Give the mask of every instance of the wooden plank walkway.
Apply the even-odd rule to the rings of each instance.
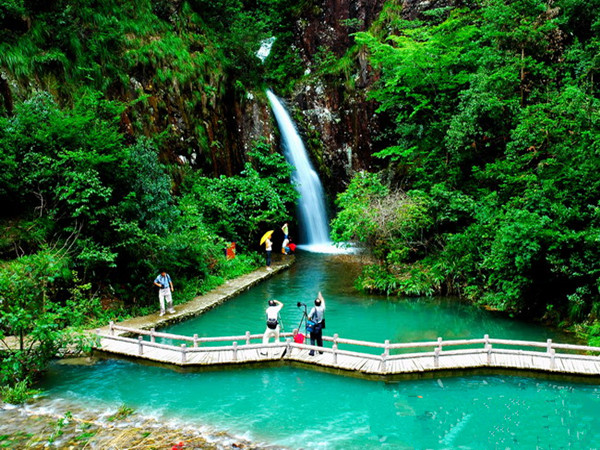
[[[324,348],[293,342],[291,333],[281,333],[283,340],[278,343],[262,344],[262,334],[219,337],[201,338],[128,328],[111,324],[108,333],[98,329],[98,351],[180,366],[217,366],[282,361],[300,363],[367,375],[387,376],[392,375],[485,368],[537,371],[548,373],[597,377],[600,382],[600,347],[593,347],[555,343],[550,340],[541,342],[490,339],[487,335],[482,339],[444,341],[439,337],[437,341],[410,343],[380,343],[343,339],[336,335],[323,338],[328,343]],[[352,346],[362,348],[369,347],[383,350],[380,354],[345,349]],[[189,344],[174,345],[161,343],[161,339],[181,341]],[[206,346],[201,345],[209,342],[213,344],[217,342],[225,344]],[[397,351],[409,351],[409,353],[389,353]],[[308,352],[312,350],[316,351],[313,357]],[[342,343],[344,350],[339,348]]]

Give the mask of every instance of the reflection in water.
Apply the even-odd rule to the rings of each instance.
[[[241,368],[183,373],[167,368],[146,366],[130,362],[107,360],[90,367],[55,365],[42,384],[51,397],[65,399],[91,407],[106,408],[124,403],[143,413],[196,426],[209,426],[257,441],[294,448],[346,449],[351,448],[533,448],[593,448],[600,440],[600,391],[597,386],[510,376],[464,376],[384,382],[354,378],[293,367]],[[399,299],[357,294],[350,286],[359,268],[347,258],[300,253],[295,266],[197,319],[171,327],[168,331],[205,336],[242,334],[247,330],[257,334],[264,330],[264,311],[267,298],[276,298],[285,303],[282,314],[287,331],[299,322],[301,311],[295,306],[297,301],[310,303],[320,289],[327,298],[327,333],[363,340],[421,341],[441,337],[445,339],[479,337],[486,333],[494,337],[540,340],[565,338],[548,329],[508,319],[449,299]]]

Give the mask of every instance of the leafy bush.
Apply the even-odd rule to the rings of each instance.
[[[280,154],[270,153],[270,149],[264,141],[257,141],[248,155],[251,161],[245,164],[245,168],[239,176],[211,178],[192,173],[184,180],[182,201],[193,209],[195,204],[197,213],[205,219],[212,232],[231,242],[236,242],[241,250],[255,249],[257,240],[265,229],[273,228],[274,224],[288,221],[289,211],[293,206],[298,196],[290,182],[291,167]]]
[[[5,385],[0,387],[0,397],[3,402],[10,404],[17,405],[22,404],[34,396],[40,393],[40,390],[32,389],[31,390],[29,380],[23,380],[18,382],[12,386]]]
[[[430,200],[417,191],[405,193],[399,190],[393,190],[383,184],[377,175],[360,171],[352,180],[347,190],[339,195],[336,202],[341,210],[332,222],[332,236],[335,242],[359,241],[367,244],[377,258],[389,264],[394,264],[415,259],[424,247],[423,236],[431,221],[428,210]]]

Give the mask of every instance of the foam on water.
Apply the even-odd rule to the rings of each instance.
[[[340,246],[332,243],[318,243],[316,244],[308,244],[298,245],[297,248],[304,251],[312,253],[331,254],[355,254],[360,251],[357,247],[344,245]]]

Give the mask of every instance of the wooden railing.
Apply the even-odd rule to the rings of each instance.
[[[390,343],[388,339],[383,343],[379,343],[349,339],[342,339],[336,334],[332,337],[324,337],[323,339],[332,342],[331,352],[336,360],[336,355],[350,355],[373,359],[381,361],[381,371],[386,373],[386,363],[396,360],[411,358],[421,358],[425,356],[431,356],[431,353],[410,353],[390,354],[390,350],[400,350],[428,348],[432,348],[434,360],[434,367],[439,368],[439,360],[443,350],[445,355],[451,355],[483,353],[487,354],[487,365],[491,365],[492,354],[513,354],[517,353],[521,354],[538,355],[543,352],[522,349],[514,350],[497,347],[493,345],[500,345],[504,347],[518,347],[528,349],[543,349],[550,362],[549,368],[553,370],[555,366],[556,350],[564,350],[570,353],[562,353],[561,356],[576,359],[578,354],[600,353],[600,347],[557,343],[549,339],[545,342],[526,341],[522,340],[494,339],[486,335],[481,339],[443,340],[440,336],[436,341],[405,343]],[[383,350],[381,355],[358,352],[339,350],[339,344],[346,344],[358,346],[379,348]],[[472,349],[444,350],[446,348],[465,347],[463,346],[484,345],[479,349]]]
[[[322,347],[313,346],[306,343],[297,343],[292,340],[293,333],[279,333],[285,341],[266,344],[262,344],[263,334],[252,334],[247,331],[244,335],[216,337],[187,336],[161,332],[123,327],[110,323],[108,335],[99,333],[100,337],[130,344],[137,343],[137,355],[130,356],[144,356],[145,349],[154,348],[174,351],[180,354],[180,363],[186,364],[191,353],[231,351],[230,361],[221,361],[234,363],[238,362],[238,351],[245,350],[287,349],[286,358],[293,359],[291,349],[312,350],[332,355],[326,365],[338,366],[339,357],[349,357],[355,361],[359,359],[375,361],[378,367],[377,373],[388,374],[388,366],[396,361],[410,359],[414,360],[428,358],[427,367],[435,369],[440,368],[440,360],[441,356],[464,355],[486,355],[480,366],[492,365],[492,355],[542,356],[547,363],[537,369],[554,370],[556,366],[556,358],[573,360],[577,359],[590,361],[594,364],[600,362],[600,358],[589,353],[600,353],[600,347],[556,343],[549,339],[543,342],[501,339],[494,339],[486,335],[482,338],[474,339],[444,340],[440,337],[435,341],[403,343],[391,343],[387,340],[381,343],[341,338],[337,335],[323,337],[324,341],[330,342],[332,346]],[[174,345],[156,342],[157,339],[167,339],[186,342],[190,344]],[[381,353],[371,353],[359,350],[365,348],[381,349]],[[228,343],[225,345],[201,346],[205,343]],[[360,348],[358,350],[341,349],[339,345]],[[118,335],[119,332],[138,336],[134,338]],[[396,349],[405,352],[393,354]],[[251,342],[261,340],[258,344]],[[430,348],[429,352],[422,350]]]
[[[160,348],[170,350],[178,350],[181,354],[181,363],[187,362],[187,355],[192,352],[213,352],[225,350],[233,350],[233,362],[237,361],[238,341],[245,341],[244,350],[257,349],[280,348],[286,345],[286,342],[274,343],[263,345],[262,342],[258,344],[252,344],[251,340],[262,339],[263,334],[251,334],[248,330],[244,335],[217,337],[198,337],[197,333],[192,336],[179,335],[168,333],[158,332],[153,328],[150,330],[146,330],[124,327],[116,325],[112,322],[109,323],[109,335],[98,334],[102,337],[109,338],[118,341],[130,343],[134,340],[138,345],[138,356],[143,356],[144,347],[153,348]],[[180,341],[189,342],[193,345],[189,348],[185,343],[178,346],[156,342],[156,338],[175,340]],[[231,345],[215,346],[208,346],[200,347],[204,343],[213,343],[215,342],[231,342]],[[115,331],[121,331],[125,333],[137,335],[137,339],[128,337],[115,335]],[[293,333],[279,333],[282,338],[290,338]],[[148,336],[150,340],[144,340],[144,336]]]

